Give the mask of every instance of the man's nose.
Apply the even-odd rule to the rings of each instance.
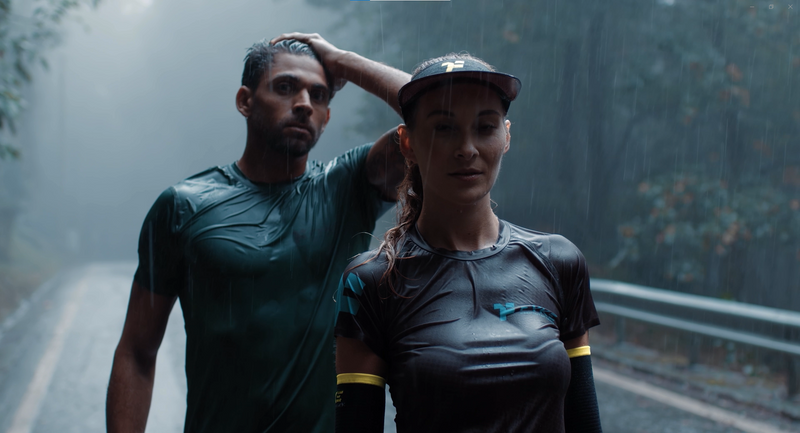
[[[293,110],[294,114],[298,115],[307,116],[311,116],[313,109],[311,104],[310,95],[307,90],[303,89],[297,93],[294,99]]]

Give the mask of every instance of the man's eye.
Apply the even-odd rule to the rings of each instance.
[[[289,92],[292,90],[293,86],[289,83],[285,82],[281,82],[276,85],[275,88],[278,92],[285,93]]]
[[[479,126],[479,130],[483,132],[492,132],[497,128],[495,125],[491,124],[484,124]]]
[[[327,100],[328,99],[327,92],[320,90],[318,91],[313,91],[311,95],[314,100],[318,102],[323,102]]]

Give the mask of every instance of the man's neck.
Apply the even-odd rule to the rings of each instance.
[[[302,175],[305,171],[308,154],[302,156],[296,157],[277,152],[263,144],[252,144],[249,139],[244,152],[241,158],[237,161],[237,165],[242,172],[250,181],[260,183],[276,183],[290,181]]]

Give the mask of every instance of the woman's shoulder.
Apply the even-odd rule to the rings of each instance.
[[[371,279],[376,276],[378,281],[388,267],[388,261],[386,257],[386,252],[377,248],[372,250],[366,251],[354,257],[349,263],[345,269],[344,275],[354,274],[363,280],[367,278]]]
[[[510,227],[510,241],[524,244],[530,248],[534,249],[539,253],[545,256],[555,264],[583,263],[585,260],[579,248],[572,242],[562,235],[558,234],[539,231],[524,227],[504,221]]]

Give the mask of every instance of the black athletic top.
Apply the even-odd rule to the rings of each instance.
[[[562,342],[578,337],[599,322],[590,292],[585,260],[578,248],[562,236],[532,231],[501,220],[498,243],[489,248],[472,252],[450,251],[430,247],[414,228],[408,233],[396,263],[402,277],[395,284],[396,295],[380,280],[387,266],[384,255],[357,267],[353,267],[374,256],[374,251],[357,257],[343,275],[337,297],[338,314],[335,335],[361,340],[388,364],[389,371],[387,379],[397,411],[397,432],[564,432],[563,405],[570,378],[570,363]]]
[[[328,433],[334,430],[334,408],[331,401],[336,388],[331,328],[335,320],[332,305],[336,284],[348,260],[368,247],[377,216],[393,204],[381,201],[378,190],[368,183],[364,164],[371,145],[363,145],[348,152],[327,164],[309,160],[304,174],[291,182],[264,184],[250,182],[234,164],[209,169],[165,190],[152,207],[143,225],[139,243],[139,267],[134,278],[138,284],[158,294],[179,296],[187,333],[186,366],[188,393],[185,432],[197,433],[311,432]]]

